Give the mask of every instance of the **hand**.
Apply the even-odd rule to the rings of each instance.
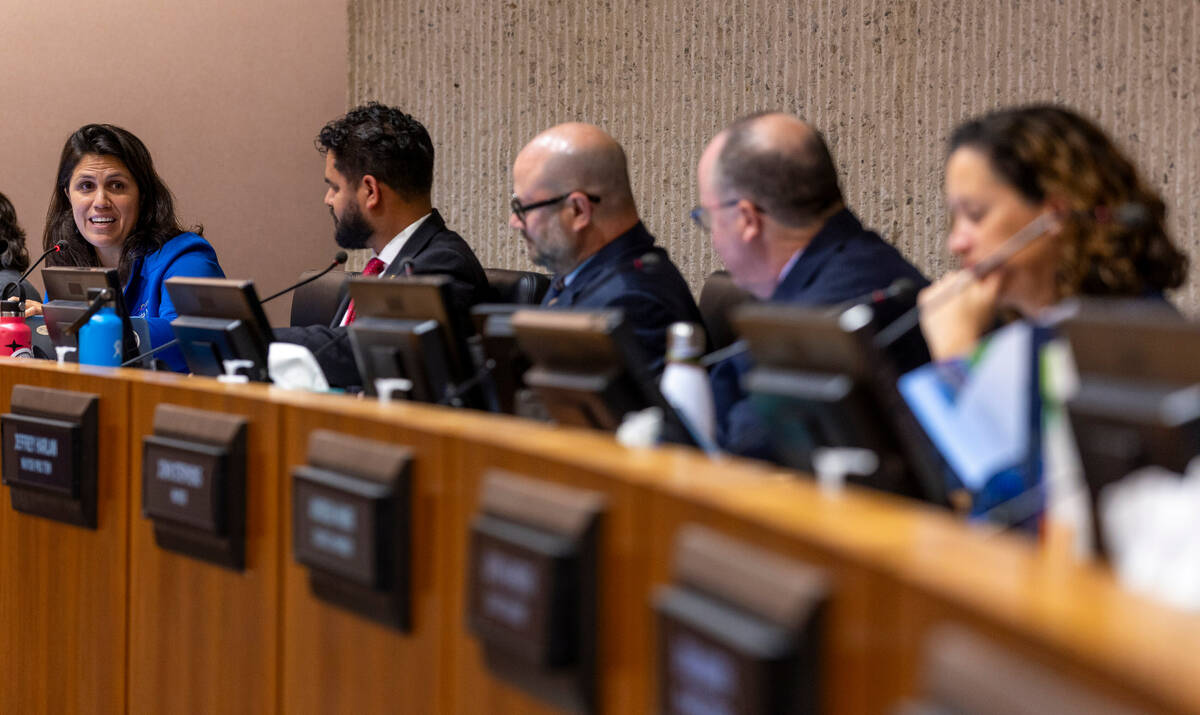
[[[917,303],[921,306],[920,324],[932,357],[937,361],[963,356],[969,353],[994,320],[1002,279],[999,271],[978,279],[967,269],[948,274],[919,293]]]
[[[32,300],[25,300],[25,310],[24,317],[28,318],[41,315],[43,314],[42,303]]]

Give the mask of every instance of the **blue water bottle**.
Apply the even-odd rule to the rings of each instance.
[[[78,359],[81,364],[105,366],[118,366],[122,363],[123,349],[123,330],[122,321],[111,306],[106,306],[99,309],[79,331],[79,348]]]

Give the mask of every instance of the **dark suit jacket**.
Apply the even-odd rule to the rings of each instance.
[[[885,289],[898,279],[907,278],[922,288],[929,282],[890,245],[877,234],[865,228],[850,210],[842,210],[831,218],[805,249],[791,270],[783,277],[769,301],[810,306],[832,305],[857,299],[875,290]],[[774,456],[768,445],[766,430],[741,389],[741,379],[752,367],[752,360],[744,353],[720,362],[711,372],[719,440],[723,448],[733,453],[770,459]],[[888,352],[902,367],[909,369],[928,361],[928,352],[918,330],[913,332]],[[915,293],[901,300],[887,302],[877,306],[877,325],[885,325],[914,304]]]
[[[591,257],[567,287],[557,294],[553,285],[543,301],[543,307],[554,309],[621,309],[636,339],[638,356],[649,376],[656,377],[663,369],[666,346],[666,330],[672,322],[682,321],[704,324],[686,282],[663,248],[656,246],[654,238],[640,222],[632,228],[612,241]]]
[[[459,320],[459,329],[470,325],[469,312],[474,305],[485,300],[488,293],[488,282],[483,269],[469,245],[455,232],[447,228],[439,213],[435,210],[410,238],[384,272],[384,276],[403,275],[406,259],[411,260],[413,274],[441,274],[451,277],[449,309],[453,319]],[[330,326],[312,326],[281,328],[274,331],[276,340],[304,345],[315,354],[331,386],[338,387],[359,386],[361,382],[346,328],[340,326],[350,301],[347,288],[343,287],[339,307]]]

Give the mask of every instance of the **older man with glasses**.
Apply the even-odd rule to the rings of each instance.
[[[621,309],[638,342],[644,360],[652,375],[662,371],[667,329],[675,321],[701,322],[701,317],[684,278],[640,221],[630,185],[626,157],[620,145],[599,127],[581,123],[567,123],[541,132],[521,150],[514,162],[510,225],[524,237],[531,261],[553,273],[555,279],[542,304],[552,309]]]
[[[833,305],[854,300],[906,279],[910,287],[888,305],[877,305],[880,322],[886,322],[914,301],[917,290],[929,283],[897,250],[863,225],[845,205],[833,159],[820,133],[798,118],[780,113],[763,113],[742,118],[713,138],[699,160],[697,175],[700,203],[690,214],[694,222],[711,236],[713,247],[729,271],[734,282],[762,300],[812,306]],[[739,380],[751,365],[743,353],[713,367],[712,378],[718,425],[718,439],[726,449],[739,454],[770,458],[765,431],[745,399]],[[929,359],[921,335],[916,333],[896,345],[892,356],[907,369]]]

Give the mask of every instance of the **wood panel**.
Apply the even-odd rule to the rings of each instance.
[[[884,713],[917,688],[922,650],[929,631],[948,621],[966,625],[1020,654],[1114,699],[1154,711],[1200,712],[1200,679],[1193,645],[1200,641],[1200,616],[1170,610],[1123,591],[1102,567],[1074,564],[1016,537],[988,538],[943,513],[868,492],[825,493],[795,474],[737,460],[711,461],[688,449],[628,450],[604,436],[465,411],[286,393],[261,386],[229,386],[205,379],[0,360],[0,408],[7,407],[14,382],[100,393],[100,529],[90,531],[14,513],[0,495],[0,666],[6,674],[0,713],[287,712],[552,713],[552,709],[491,676],[465,623],[467,528],[476,510],[481,476],[494,466],[550,482],[603,492],[609,499],[600,548],[601,713],[646,713],[654,707],[653,620],[650,601],[655,587],[669,580],[676,531],[683,523],[702,523],[733,538],[829,569],[836,588],[826,649],[825,704],[832,712]],[[308,434],[317,427],[413,447],[413,631],[405,635],[315,599],[291,553],[289,469],[304,461]],[[150,430],[154,406],[164,401],[249,417],[247,570],[239,574],[158,549],[140,509],[140,437]]]
[[[1114,702],[1149,712],[1200,712],[1200,659],[1195,656],[1200,639],[1200,616],[1169,610],[1115,586],[1108,571],[1094,564],[1066,563],[1053,555],[1031,549],[1011,536],[988,537],[955,524],[923,522],[920,549],[908,548],[891,555],[887,565],[892,591],[888,620],[897,625],[896,635],[905,653],[922,654],[928,634],[945,623],[969,626],[1011,652]],[[915,684],[919,677],[919,658],[895,660],[906,682]]]
[[[128,478],[128,440],[129,384],[106,376],[104,372],[76,368],[54,369],[50,364],[0,358],[0,410],[8,412],[13,384],[21,384],[99,394],[97,530],[91,530],[13,511],[6,487],[0,497],[0,668],[5,682],[0,687],[0,712],[37,715],[125,713],[129,483]]]
[[[130,418],[132,460],[130,471],[133,494],[130,571],[130,645],[129,700],[131,713],[241,713],[261,715],[277,712],[279,696],[278,666],[281,544],[279,462],[281,438],[281,408],[265,398],[265,386],[230,387],[213,381],[162,375],[137,380],[133,385]],[[153,433],[154,410],[158,404],[173,404],[246,417],[247,422],[245,571],[239,572],[157,547],[151,522],[141,512],[141,437]]]
[[[445,676],[442,670],[443,641],[441,633],[446,615],[446,566],[452,561],[441,538],[445,531],[446,450],[442,439],[410,426],[419,420],[405,420],[409,425],[397,426],[394,411],[382,410],[372,403],[344,399],[316,402],[329,409],[289,408],[285,417],[283,505],[284,543],[284,607],[282,659],[283,711],[291,715],[338,713],[447,713],[437,686]],[[404,634],[317,599],[310,591],[308,571],[294,560],[291,540],[291,467],[305,463],[309,432],[321,428],[413,448],[411,545],[412,631]]]

